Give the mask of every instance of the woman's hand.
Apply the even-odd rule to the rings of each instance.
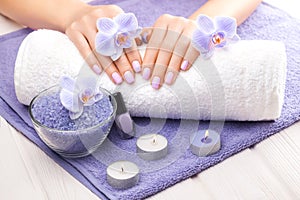
[[[151,32],[149,36],[149,40],[146,51],[142,66],[143,70],[143,78],[147,80],[150,79],[153,88],[158,89],[162,86],[164,82],[170,85],[174,83],[179,71],[181,70],[185,71],[189,69],[199,55],[199,52],[192,46],[191,39],[193,33],[196,28],[196,25],[194,21],[181,17],[177,17],[166,14],[158,18],[153,27],[154,28],[149,29]]]
[[[97,32],[96,22],[98,18],[107,17],[112,18],[124,11],[120,7],[113,5],[92,6],[86,5],[81,9],[80,13],[75,13],[76,16],[70,18],[70,22],[66,24],[65,29],[65,33],[78,49],[80,53],[85,60],[95,73],[100,74],[104,70],[112,80],[116,84],[121,84],[124,78],[127,83],[133,83],[135,79],[134,76],[134,72],[140,72],[141,68],[140,64],[141,62],[141,58],[139,53],[136,47],[136,43],[134,42],[132,47],[124,50],[124,52],[119,59],[113,62],[109,57],[103,56],[99,54],[95,51],[95,39]]]

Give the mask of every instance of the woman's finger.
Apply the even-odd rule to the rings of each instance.
[[[183,58],[188,48],[190,43],[190,39],[183,35],[182,34],[177,42],[175,47],[166,72],[164,80],[165,80],[165,84],[166,83],[169,85],[173,84],[176,79],[177,76],[179,71],[180,71],[180,67],[183,60]]]
[[[181,70],[185,71],[189,70],[192,65],[198,57],[200,55],[199,51],[194,48],[192,44],[193,43],[190,43],[189,48],[187,50],[183,60],[181,64]]]
[[[138,73],[141,72],[141,66],[142,60],[136,44],[135,42],[134,42],[132,47],[124,49],[126,55],[129,62],[130,63],[131,63],[133,70]]]
[[[120,58],[115,61],[114,62],[118,69],[120,73],[123,77],[127,83],[131,84],[135,81],[134,74],[132,70],[131,65],[128,60],[124,52],[120,57]]]
[[[152,30],[151,36],[149,40],[145,54],[143,61],[142,68],[143,72],[143,78],[147,80],[151,77],[152,71],[158,55],[159,49],[165,37],[167,30],[167,21],[172,17],[169,15],[162,15],[156,22],[153,27],[153,32]]]
[[[189,45],[185,53],[183,61],[181,63],[180,69],[184,71],[188,70],[192,65],[200,54],[199,55],[199,51],[198,51],[194,48],[192,43],[190,39],[190,41]],[[190,20],[186,25],[185,30],[183,33],[183,36],[187,38],[192,38],[193,33],[196,28],[196,26],[195,22]]]
[[[91,48],[87,40],[84,35],[80,32],[76,30],[72,29],[68,29],[66,32],[66,34],[69,38],[72,41],[79,51],[81,55],[87,63],[96,74],[100,74],[102,72],[102,68]]]
[[[114,83],[117,84],[117,85],[122,83],[123,81],[122,77],[119,71],[113,61],[108,57],[97,54],[96,53],[97,58],[101,64],[103,68],[103,69]]]
[[[142,74],[144,79],[148,80],[151,76],[152,71],[154,67],[155,62],[157,57],[160,46],[165,36],[166,30],[166,28],[155,28],[153,31],[152,35],[147,46],[147,47],[143,61],[142,67],[143,71]]]
[[[184,19],[178,18],[174,18],[169,21],[168,30],[163,42],[160,48],[155,65],[153,70],[152,81],[152,88],[159,89],[160,85],[161,87],[165,77],[165,76],[171,57],[172,56],[175,45],[180,37],[182,30],[182,26],[180,26],[180,21]]]
[[[189,49],[192,48],[191,39],[193,32],[194,31],[196,27],[195,23],[191,21],[186,21],[188,22],[185,22],[184,30],[181,35],[175,46],[172,57],[170,61],[169,66],[166,73],[165,79],[165,83],[169,84],[169,85],[173,84],[177,77],[179,71],[182,70],[188,70],[199,55],[200,54],[194,51],[196,49]]]

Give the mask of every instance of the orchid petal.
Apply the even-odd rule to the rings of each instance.
[[[98,83],[97,78],[90,76],[89,77],[85,77],[80,80],[80,88],[82,93],[85,90],[91,90],[94,94],[94,92],[97,88]]]
[[[100,91],[99,91],[94,95],[94,99],[96,103],[97,102],[101,100],[104,96],[104,94]]]
[[[128,48],[132,47],[133,41],[132,43],[132,39],[127,39],[125,43],[120,46],[123,48]]]
[[[211,36],[202,32],[197,29],[197,31],[196,29],[193,35],[193,39],[192,40],[194,47],[200,51],[200,53],[209,51],[211,47],[210,42],[211,44]]]
[[[237,26],[236,19],[231,17],[218,16],[216,17],[215,18],[215,24],[217,31],[222,31],[226,33],[226,37],[231,38],[236,34],[236,28]]]
[[[136,30],[138,27],[138,23],[137,19],[133,13],[122,13],[118,15],[114,18],[115,23],[118,24],[119,28],[117,29],[122,32],[127,32]]]
[[[116,53],[116,47],[115,42],[113,37],[105,34],[97,33],[95,41],[96,49],[97,52],[102,55],[106,56],[110,56]]]
[[[224,41],[219,44],[214,47],[218,48],[222,48],[226,46],[228,44],[226,43],[228,42]]]
[[[84,104],[88,102],[90,98],[92,98],[94,94],[94,90],[90,88],[87,88],[83,90],[79,93],[79,98],[82,103]]]
[[[82,114],[84,109],[83,110],[83,106],[81,103],[79,109],[77,112],[74,112],[70,111],[69,114],[70,119],[74,120],[79,118]]]
[[[77,112],[79,111],[79,107],[78,96],[73,93],[70,91],[63,89],[62,89],[60,93],[60,99],[63,106],[68,110],[73,112]]]
[[[91,98],[85,103],[84,102],[84,106],[90,106],[94,104],[95,102],[96,104],[95,98],[93,97]]]
[[[207,34],[210,34],[215,31],[215,29],[213,21],[211,18],[205,15],[199,15],[197,19],[196,20],[197,25],[200,30]]]
[[[137,28],[137,29],[133,31],[129,31],[128,34],[129,32],[130,37],[135,38],[139,36],[142,32],[142,28],[140,27]]]
[[[74,92],[75,88],[76,88],[75,79],[73,79],[73,78],[69,76],[63,75],[60,79],[60,84],[61,88],[62,88],[69,91]]]
[[[205,59],[209,59],[211,56],[212,58],[212,56],[214,52],[214,48],[211,49],[211,50],[201,54],[202,58]]]
[[[230,40],[231,43],[234,43],[240,40],[240,38],[236,33]]]
[[[121,56],[123,52],[123,48],[116,48],[117,52],[116,50],[116,53],[110,56],[113,61],[116,61],[119,57],[120,59],[120,55]]]
[[[101,100],[103,97],[104,96],[102,92],[98,90],[95,90],[94,93],[93,97],[88,100],[84,105],[84,106],[88,106],[92,105],[97,102]]]
[[[97,24],[97,28],[100,33],[104,33],[110,35],[115,34],[117,32],[118,28],[118,26],[112,19],[108,18],[99,18],[96,23]]]

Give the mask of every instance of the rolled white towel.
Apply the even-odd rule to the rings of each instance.
[[[99,78],[101,86],[111,91],[118,91],[122,92],[127,106],[132,116],[146,116],[162,118],[202,119],[253,121],[254,120],[273,120],[279,117],[283,103],[286,77],[286,54],[284,44],[277,41],[255,40],[241,41],[224,49],[217,49],[210,60],[197,59],[191,69],[186,72],[181,72],[175,83],[171,86],[164,85],[160,90],[153,90],[149,82],[142,79],[140,74],[136,74],[136,81],[132,86],[125,83],[115,87],[104,72]],[[80,71],[89,69],[76,48],[66,35],[59,32],[48,30],[39,30],[31,33],[26,37],[20,47],[15,64],[15,87],[18,100],[26,106],[41,91],[57,84],[61,75],[77,76]],[[143,48],[140,53],[144,53]]]

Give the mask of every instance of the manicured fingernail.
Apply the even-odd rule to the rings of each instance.
[[[186,70],[188,65],[188,61],[186,60],[184,60],[181,65],[181,70]]]
[[[122,83],[122,78],[119,74],[118,72],[114,72],[112,75],[112,77],[114,80],[116,84],[118,84]]]
[[[101,75],[102,70],[96,63],[95,66],[94,64],[92,68],[95,73],[99,75],[100,73]]]
[[[168,72],[165,77],[165,83],[169,84],[169,86],[172,82],[173,78],[174,75],[173,72]]]
[[[136,60],[132,62],[132,66],[135,72],[140,72],[141,70],[141,66],[139,62],[139,61]]]
[[[133,75],[131,71],[127,71],[124,73],[124,77],[126,81],[126,82],[130,84],[134,82],[134,80],[135,80]]]
[[[147,80],[150,78],[150,68],[144,68],[143,73],[143,78]]]
[[[158,89],[160,84],[160,78],[157,76],[155,76],[152,81],[152,86],[154,89]]]
[[[148,42],[148,37],[149,33],[148,32],[144,32],[141,36],[143,43],[147,44]]]
[[[135,41],[137,45],[137,46],[141,46],[143,43],[142,38],[139,34],[139,37],[138,35],[136,39],[135,37]]]

